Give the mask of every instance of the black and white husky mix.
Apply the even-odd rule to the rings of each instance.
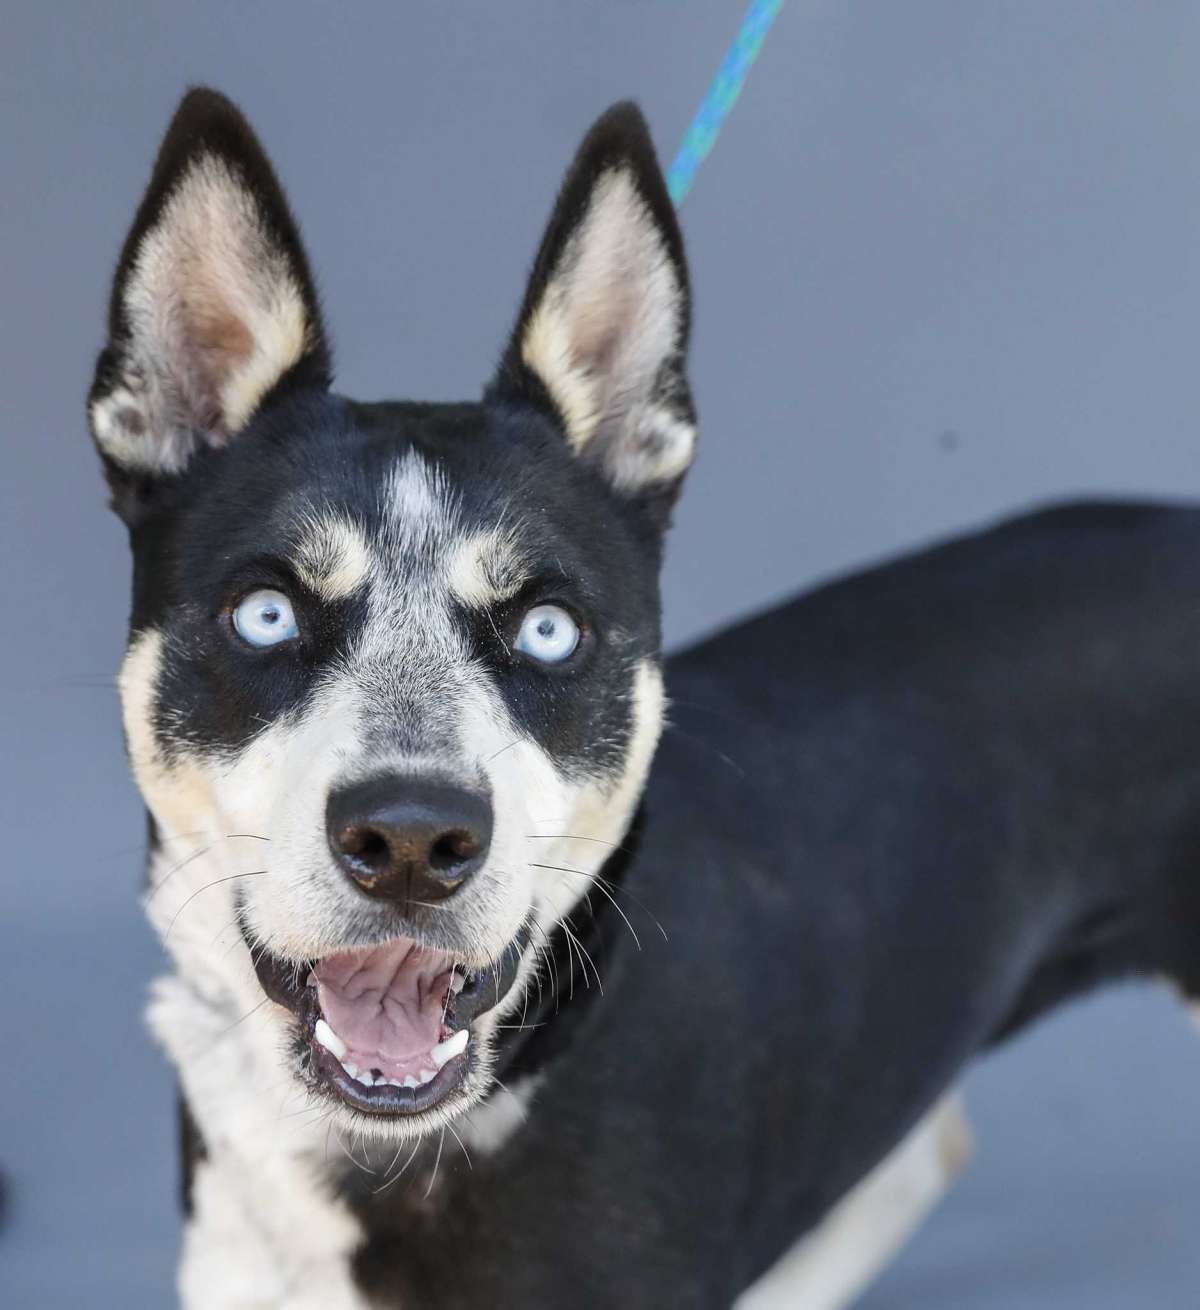
[[[90,398],[90,424],[135,555],[131,636],[120,678],[129,755],[150,813],[149,911],[174,964],[155,990],[149,1018],[181,1077],[188,1215],[179,1286],[187,1307],[708,1307],[839,1307],[856,1293],[947,1184],[968,1148],[951,1086],[967,1058],[1063,997],[1116,972],[1165,974],[1191,994],[1200,978],[1200,708],[1197,514],[1149,507],[1085,507],[1042,514],[817,592],[668,661],[672,728],[657,751],[665,707],[657,580],[665,528],[696,440],[684,365],[690,302],[680,234],[641,115],[621,104],[597,121],[566,176],[507,349],[479,404],[357,403],[337,394],[314,284],[280,185],[239,111],[215,92],[195,91],[181,103],[117,267],[109,330]]]

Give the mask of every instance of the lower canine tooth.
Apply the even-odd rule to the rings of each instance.
[[[324,1019],[319,1019],[315,1025],[314,1034],[315,1038],[323,1047],[331,1052],[340,1060],[346,1053],[347,1049],[345,1045]]]
[[[356,1074],[356,1080],[362,1084],[369,1087],[373,1086],[375,1081],[373,1075],[370,1070],[364,1070]]]
[[[357,1066],[352,1063],[343,1061],[342,1063],[345,1071],[353,1078],[357,1078],[359,1072]]]
[[[462,1053],[467,1046],[469,1035],[467,1029],[462,1029],[444,1041],[434,1046],[430,1053],[433,1061],[438,1069],[444,1066],[449,1060]]]
[[[432,1069],[423,1069],[419,1075],[419,1081],[420,1085],[424,1085],[433,1080],[436,1076],[437,1071]]]

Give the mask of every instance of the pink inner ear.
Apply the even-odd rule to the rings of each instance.
[[[190,393],[188,407],[191,415],[199,418],[196,427],[219,438],[229,436],[229,426],[221,401],[223,386],[250,358],[255,348],[254,338],[245,322],[221,299],[219,287],[205,287],[202,276],[182,310],[179,328],[180,350],[188,371],[183,384]]]
[[[254,347],[254,341],[247,325],[215,297],[211,302],[198,304],[190,310],[191,332],[201,359],[210,361],[209,368],[213,374],[219,375],[235,368],[248,357]]]
[[[652,482],[678,479],[688,464],[695,435],[685,407],[676,406],[681,353],[686,332],[686,295],[683,271],[673,263],[666,237],[629,167],[604,170],[595,180],[585,209],[558,255],[545,286],[527,322],[521,348],[523,361],[540,378],[562,417],[571,447],[595,460],[625,490]],[[668,374],[676,381],[673,387],[661,385]]]
[[[92,397],[91,412],[97,443],[115,464],[150,472],[180,472],[201,440],[221,444],[245,425],[263,398],[287,371],[309,354],[322,355],[323,343],[304,292],[308,273],[301,254],[281,241],[291,217],[267,212],[270,187],[252,183],[253,169],[201,147],[179,169],[157,213],[137,242],[134,255],[115,290],[123,310],[124,329],[110,345],[117,364],[101,375],[109,393]]]

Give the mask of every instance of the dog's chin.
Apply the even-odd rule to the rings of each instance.
[[[451,953],[399,936],[371,946],[354,946],[302,962],[288,961],[256,945],[251,951],[257,977],[268,999],[294,1016],[302,1076],[313,1092],[386,1128],[389,1123],[409,1136],[436,1126],[480,1099],[479,1085],[485,1081],[487,1017],[504,1003],[516,981],[527,942],[523,927],[494,966],[476,970],[465,968]]]

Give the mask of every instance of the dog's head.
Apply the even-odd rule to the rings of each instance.
[[[212,91],[186,96],[169,130],[115,274],[108,343],[99,360],[88,412],[117,510],[129,526],[135,562],[131,638],[120,678],[129,754],[155,830],[148,897],[152,916],[192,988],[233,1017],[261,1008],[272,1040],[259,1044],[274,1073],[329,1101],[342,1121],[404,1137],[424,1133],[488,1095],[495,1033],[537,978],[539,949],[584,894],[630,822],[661,727],[659,573],[662,533],[695,444],[694,418],[683,370],[689,298],[679,230],[643,121],[632,105],[614,107],[593,126],[564,180],[509,344],[480,404],[358,404],[332,392],[330,352],[299,233],[265,155],[239,111]]]

